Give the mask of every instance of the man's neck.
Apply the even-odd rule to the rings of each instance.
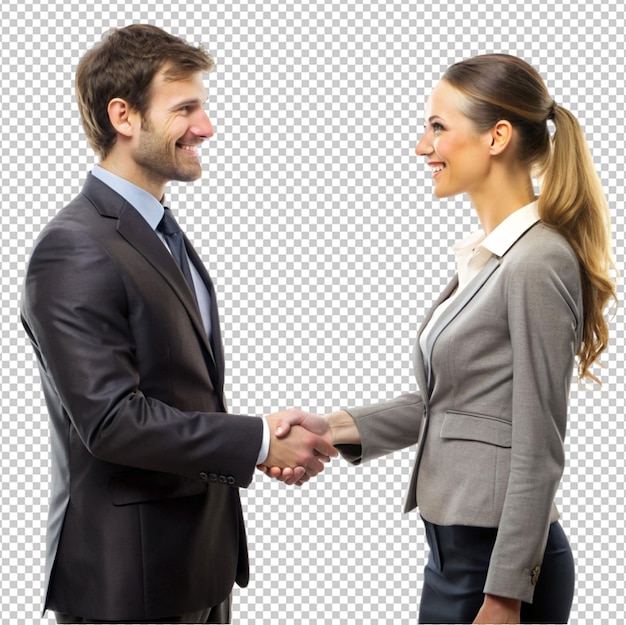
[[[152,195],[160,202],[164,196],[166,183],[162,181],[151,180],[140,167],[133,162],[128,163],[118,158],[107,157],[99,163],[100,167],[141,188]]]

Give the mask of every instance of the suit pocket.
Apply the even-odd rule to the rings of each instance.
[[[512,443],[512,427],[510,422],[496,417],[458,411],[447,411],[442,424],[440,434],[441,438],[448,439],[475,441],[486,443],[500,447],[510,448]]]
[[[111,500],[114,505],[119,506],[159,500],[193,496],[206,493],[208,485],[200,480],[196,480],[172,474],[142,470],[128,470],[111,475],[109,485]]]

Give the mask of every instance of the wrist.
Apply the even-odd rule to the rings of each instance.
[[[344,410],[340,410],[325,416],[330,427],[333,445],[344,444],[361,444],[360,436],[354,420],[350,414]]]
[[[521,600],[512,598],[498,596],[496,595],[485,594],[485,604],[490,605],[499,606],[511,610],[521,610]]]

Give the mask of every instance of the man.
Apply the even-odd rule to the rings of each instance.
[[[85,132],[100,161],[88,178],[81,193],[46,226],[34,247],[25,282],[21,316],[37,355],[50,419],[52,482],[47,545],[47,581],[44,608],[55,610],[58,622],[229,622],[232,583],[248,583],[248,558],[238,488],[249,485],[256,465],[305,468],[307,478],[319,472],[330,455],[336,455],[327,432],[319,436],[297,427],[283,443],[272,432],[289,411],[261,418],[228,414],[223,396],[224,362],[215,293],[206,269],[162,201],[167,181],[192,181],[201,175],[198,146],[214,134],[203,105],[207,98],[202,77],[215,65],[206,52],[151,26],[135,25],[112,31],[82,58],[76,76],[77,99]]]

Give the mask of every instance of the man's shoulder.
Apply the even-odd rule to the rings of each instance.
[[[123,198],[93,176],[90,175],[77,195],[59,210],[53,218],[46,224],[39,237],[46,236],[52,231],[59,230],[86,231],[96,231],[105,226],[101,217],[117,217],[124,203]]]

